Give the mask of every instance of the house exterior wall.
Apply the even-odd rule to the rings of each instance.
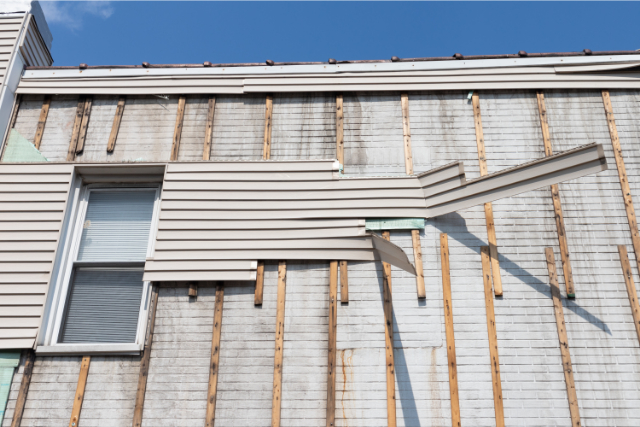
[[[544,91],[554,153],[595,141],[604,145],[610,170],[559,184],[577,298],[563,301],[582,426],[639,426],[640,420],[640,344],[635,332],[616,245],[632,246],[600,91]],[[480,248],[488,244],[484,210],[479,206],[430,219],[421,235],[427,299],[418,301],[414,276],[392,267],[397,414],[399,426],[451,426],[451,417],[440,261],[439,233],[449,235],[452,299],[462,425],[494,426],[495,420]],[[542,188],[493,203],[504,295],[494,300],[506,425],[571,426],[544,249],[553,246],[558,266],[560,255],[550,188]],[[197,300],[189,299],[186,286],[171,284],[160,289],[143,420],[143,425],[201,425],[205,414],[215,288],[200,286]],[[225,289],[216,416],[216,426],[270,426],[274,352],[277,264],[266,264],[263,307],[254,307],[252,282],[229,282]],[[382,266],[376,262],[349,262],[349,304],[337,304],[336,426],[387,426]],[[287,277],[281,426],[325,426],[328,316],[328,263],[289,262]],[[479,176],[473,109],[466,90],[445,92],[408,92],[414,168],[418,173],[454,161],[464,161],[468,180]],[[345,134],[345,171],[347,175],[405,175],[400,96],[399,92],[344,94]],[[480,91],[480,101],[489,173],[545,156],[535,91]],[[335,99],[327,95],[274,95],[272,157],[285,160],[335,155]],[[82,414],[83,425],[130,426],[139,357],[105,356],[92,360]],[[142,97],[127,106],[113,160],[95,156],[92,161],[168,160],[178,96],[168,98]],[[261,159],[265,104],[265,96],[217,95],[211,158]],[[80,363],[78,357],[38,357],[22,426],[59,425],[68,421]],[[639,115],[640,90],[610,91],[632,193],[640,201]],[[54,97],[41,148],[50,161],[66,155],[77,97]],[[188,97],[180,161],[201,159],[206,97]],[[93,104],[106,110],[91,118],[85,155],[105,156],[113,98]],[[38,120],[33,108],[21,108],[15,126],[28,139]],[[390,239],[414,259],[410,232],[393,231]],[[15,375],[3,426],[10,426],[21,378]],[[639,278],[632,250],[629,250],[634,278]],[[558,269],[561,289],[565,297],[562,269]],[[100,388],[96,378],[105,379]]]

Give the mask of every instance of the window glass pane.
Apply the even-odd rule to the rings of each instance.
[[[83,228],[77,260],[82,261],[136,261],[145,262],[150,228],[153,212],[156,189],[149,191],[91,191],[88,206]]]
[[[143,286],[143,269],[81,268],[74,270],[67,308],[65,323],[59,341],[63,343],[135,343]]]

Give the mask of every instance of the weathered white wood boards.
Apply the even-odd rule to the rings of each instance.
[[[278,280],[277,303],[276,323],[275,346],[272,404],[272,414],[271,423],[272,427],[280,427],[281,415],[282,383],[283,363],[284,343],[285,321],[286,278],[286,261],[280,261],[278,265]]]
[[[144,348],[140,363],[140,369],[137,388],[132,427],[141,427],[146,389],[151,355],[151,348],[153,340],[153,336],[158,300],[158,284],[153,284],[148,319],[147,330]]]
[[[407,93],[402,93],[401,96],[402,116],[403,120],[404,147],[405,171],[407,175],[413,175],[413,159],[411,141],[411,136],[409,112],[409,98]],[[420,239],[420,230],[411,230],[414,258],[414,263],[416,270],[416,284],[417,296],[420,300],[426,298],[423,268],[421,244]]]
[[[440,247],[443,293],[443,298],[447,352],[451,409],[452,426],[457,427],[461,427],[460,411],[458,389],[458,380],[457,367],[454,332],[451,291],[450,267],[449,258],[448,235],[445,233],[440,233]]]
[[[206,124],[205,137],[204,142],[202,160],[209,160],[210,158],[211,149],[213,138],[213,132],[214,118],[216,98],[215,95],[210,95],[208,101],[208,110]]]
[[[178,161],[178,156],[181,138],[183,126],[186,98],[183,94],[179,98],[175,125],[174,130],[173,139],[170,158],[171,161]]]
[[[224,285],[221,281],[216,284],[215,304],[211,354],[211,358],[209,368],[209,377],[207,401],[205,427],[214,427],[215,423],[215,414],[217,394],[217,388],[219,372],[220,346],[223,311]]]
[[[91,356],[83,356],[78,381],[70,420],[69,427],[77,427],[81,424],[79,422],[80,418],[82,405],[84,397],[86,383],[91,361]]]
[[[640,234],[638,230],[638,226],[627,174],[615,120],[613,109],[610,98],[609,91],[603,89],[602,95],[607,122],[609,130],[621,188],[628,221],[631,234],[632,243],[638,265],[640,266]]]
[[[122,119],[124,111],[126,100],[126,96],[121,95],[118,100],[111,131],[110,134],[107,147],[107,152],[110,153],[114,151],[120,126]]]
[[[328,349],[327,397],[326,416],[326,427],[335,427],[336,393],[336,358],[337,326],[337,297],[338,275],[338,261],[330,261],[329,300],[329,320]]]
[[[495,317],[492,286],[491,280],[490,251],[488,245],[481,247],[481,255],[484,289],[487,325],[491,363],[491,367],[493,390],[496,427],[505,427],[501,378],[496,326]]]
[[[388,427],[394,427],[397,425],[396,412],[395,378],[395,372],[393,328],[393,318],[392,285],[391,268],[390,264],[383,262],[383,304],[385,327],[385,341],[387,396],[387,417]],[[390,240],[390,235],[389,231],[383,231],[382,235],[384,239]]]
[[[502,295],[502,285],[498,255],[497,241],[496,237],[492,203],[485,203],[484,205],[487,228],[487,234],[490,248],[491,266],[495,295],[499,296]],[[474,91],[472,95],[472,99],[478,156],[480,168],[480,176],[488,175],[484,138],[479,96],[478,91]]]
[[[640,344],[640,306],[638,300],[637,293],[630,264],[629,261],[626,247],[623,245],[619,245],[618,249],[626,287],[635,327],[639,342]]]
[[[37,125],[34,141],[34,145],[36,149],[40,149],[40,147],[42,140],[42,136],[43,136],[47,118],[51,102],[51,95],[46,95],[44,98],[42,107]]]
[[[577,427],[581,426],[578,403],[569,348],[568,339],[565,323],[560,291],[557,278],[554,253],[552,248],[546,248],[545,252],[549,276],[550,285],[554,306],[554,311],[555,315],[563,367],[568,398],[569,408],[573,427]]]
[[[563,214],[559,192],[559,185],[554,183],[551,187],[551,192],[554,209],[556,225],[558,237],[567,296],[571,298],[575,297],[575,292],[572,269],[570,259]],[[552,156],[553,152],[550,137],[546,106],[543,91],[537,91],[537,100],[541,125],[545,152],[545,156]]]
[[[33,371],[33,367],[35,360],[35,351],[30,349],[25,351],[23,356],[25,360],[24,365],[23,375],[20,386],[12,420],[11,427],[20,427],[21,425],[23,414]]]

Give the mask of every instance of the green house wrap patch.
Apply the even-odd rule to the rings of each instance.
[[[375,230],[379,231],[384,230],[404,230],[425,229],[425,218],[393,218],[387,219],[381,218],[383,219],[366,219],[365,226],[366,230]]]
[[[44,162],[48,161],[35,146],[14,129],[12,129],[2,158],[2,162]]]
[[[19,365],[20,355],[20,351],[13,351],[9,352],[0,352],[0,422],[4,419],[4,415],[8,398],[15,369]]]

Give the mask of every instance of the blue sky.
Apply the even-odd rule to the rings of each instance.
[[[262,62],[267,59],[278,61],[325,61],[329,58],[344,59],[387,59],[394,55],[401,57],[447,56],[457,52],[468,55],[510,53],[520,51],[537,52],[590,50],[640,50],[640,2],[203,2],[118,2],[42,2],[54,38],[52,54],[56,65],[76,65],[83,62],[92,65],[140,64],[143,60],[151,63]]]

